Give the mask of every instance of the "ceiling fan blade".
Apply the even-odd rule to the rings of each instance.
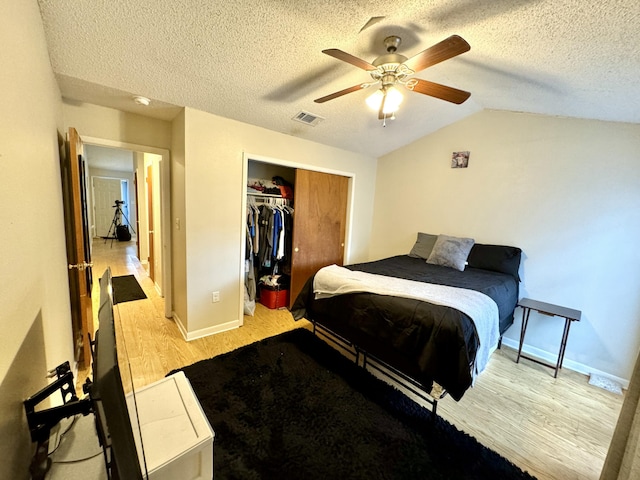
[[[360,84],[353,86],[331,94],[314,100],[315,103],[322,103],[339,97],[365,88],[369,86],[368,84]]]
[[[326,49],[321,52],[324,53],[337,59],[341,60],[364,70],[369,71],[376,70],[377,67],[359,58],[338,49]]]
[[[406,66],[415,72],[417,72],[441,62],[466,52],[470,50],[470,45],[464,39],[457,35],[453,35],[444,40],[408,59],[404,64]]]
[[[407,88],[416,92],[441,99],[450,102],[457,104],[461,104],[470,97],[471,93],[454,88],[420,79],[411,79],[416,82],[413,86],[407,86]]]

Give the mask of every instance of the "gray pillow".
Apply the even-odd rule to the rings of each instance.
[[[450,267],[460,271],[464,271],[466,261],[475,242],[472,238],[462,238],[443,235],[439,235],[431,253],[426,261],[427,263]]]
[[[410,257],[426,259],[428,258],[432,250],[438,236],[434,235],[420,232],[417,235],[417,239],[414,245],[409,254]]]

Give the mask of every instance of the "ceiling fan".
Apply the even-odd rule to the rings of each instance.
[[[397,36],[389,36],[384,39],[384,43],[387,53],[378,57],[370,63],[338,49],[326,49],[323,53],[353,65],[369,72],[374,81],[359,84],[314,100],[317,103],[323,103],[341,96],[370,87],[379,83],[382,87],[367,99],[367,103],[379,112],[378,117],[383,120],[389,116],[393,119],[402,99],[402,95],[396,86],[402,85],[409,90],[457,104],[461,104],[469,98],[471,94],[465,91],[439,84],[416,78],[410,78],[413,74],[443,61],[454,57],[470,50],[470,46],[464,39],[457,35],[453,35],[408,59],[404,56],[396,52],[401,43],[401,38]]]

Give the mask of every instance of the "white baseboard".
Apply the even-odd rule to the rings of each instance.
[[[606,378],[612,380],[621,385],[624,389],[628,389],[629,385],[629,380],[618,377],[596,369],[587,365],[565,358],[562,367],[586,375],[596,374]],[[557,358],[557,353],[551,353],[529,345],[525,343],[523,346],[522,352],[528,356],[531,356],[549,363],[555,365]],[[503,344],[517,351],[519,346],[518,341],[503,336]]]
[[[242,324],[240,320],[236,320],[222,324],[191,332],[187,331],[176,312],[172,312],[174,321],[175,321],[183,337],[186,341],[190,341],[208,336],[237,328],[241,326]]]

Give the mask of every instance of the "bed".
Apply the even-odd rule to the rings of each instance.
[[[460,400],[489,359],[480,360],[482,354],[486,355],[498,346],[502,335],[512,324],[518,299],[521,250],[517,247],[477,244],[471,239],[419,233],[417,241],[409,255],[400,255],[376,261],[339,267],[326,267],[308,280],[290,310],[296,320],[305,318],[353,346],[356,352],[369,356],[405,376],[426,392],[430,392],[434,383],[440,386],[456,400]],[[479,308],[493,310],[485,314],[496,324],[490,334],[469,315],[466,305],[461,309],[437,298],[424,300],[421,296],[391,293],[387,291],[356,287],[363,278],[408,285],[415,290],[445,290],[447,296],[471,296],[485,301]],[[329,294],[322,293],[324,279],[329,278],[341,283],[343,277],[348,279],[355,278],[356,289],[351,289],[340,284]],[[461,249],[459,240],[466,241]],[[478,309],[471,314],[476,317]]]

